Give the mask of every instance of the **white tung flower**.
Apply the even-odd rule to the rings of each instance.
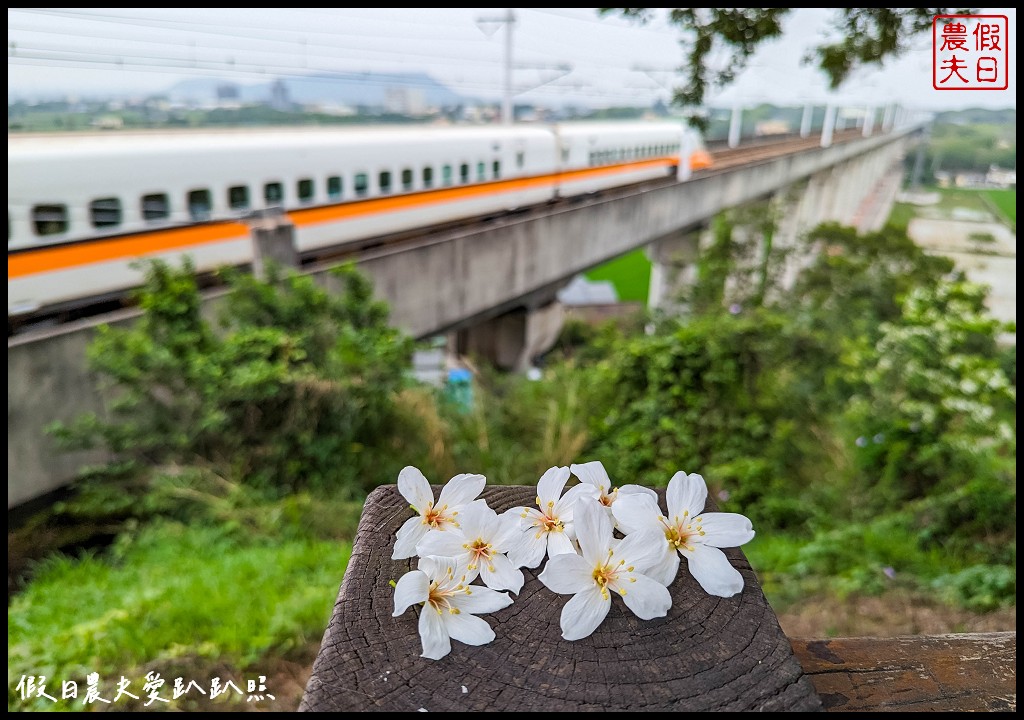
[[[722,597],[730,597],[742,591],[744,579],[719,548],[737,547],[751,540],[755,535],[749,518],[735,513],[703,513],[707,496],[707,487],[702,475],[677,472],[670,481],[666,493],[668,516],[663,516],[657,503],[644,496],[636,495],[621,498],[612,508],[619,527],[625,533],[656,530],[661,536],[661,560],[649,570],[650,576],[667,586],[675,579],[680,563],[679,555],[686,557],[689,571],[707,593]]]
[[[420,559],[417,569],[404,574],[396,584],[394,593],[395,617],[402,615],[413,604],[423,604],[418,625],[422,646],[422,657],[438,660],[451,652],[451,638],[470,645],[483,645],[493,640],[495,635],[489,624],[475,614],[495,612],[513,603],[510,596],[485,587],[468,585],[465,570],[449,558],[429,557]]]
[[[400,472],[397,483],[399,492],[408,502],[417,515],[407,520],[398,531],[394,548],[392,559],[403,559],[416,556],[416,545],[428,531],[433,529],[442,531],[459,526],[456,516],[480,494],[486,482],[484,476],[476,474],[462,474],[452,477],[442,489],[435,505],[431,487],[421,471],[408,465]]]
[[[611,507],[618,497],[633,494],[639,494],[646,495],[656,501],[657,495],[653,490],[639,485],[629,484],[617,488],[613,488],[607,472],[600,460],[584,463],[571,465],[570,470],[581,482],[589,484],[597,488],[599,492],[598,500],[611,512]]]
[[[467,578],[471,581],[479,575],[487,586],[495,590],[510,590],[518,594],[524,582],[523,573],[514,566],[504,553],[509,551],[520,534],[519,517],[506,515],[500,517],[483,502],[474,502],[464,508],[459,517],[459,526],[446,531],[430,530],[416,546],[417,553],[421,556],[435,556],[450,557],[467,568]]]
[[[509,553],[509,558],[516,567],[535,567],[542,562],[546,554],[550,557],[565,553],[577,553],[573,543],[575,537],[572,523],[574,506],[579,498],[586,496],[595,497],[598,491],[592,485],[580,483],[562,495],[562,491],[570,475],[569,467],[552,467],[538,480],[536,502],[538,509],[519,507],[512,508],[504,514],[520,518],[519,536]]]
[[[665,616],[672,604],[670,593],[665,586],[644,574],[644,570],[658,561],[661,555],[659,534],[649,531],[633,533],[620,540],[614,539],[611,519],[601,505],[592,498],[583,498],[576,505],[576,529],[582,555],[564,554],[550,558],[539,578],[552,592],[574,595],[563,608],[560,618],[562,637],[567,640],[581,639],[593,633],[610,611],[612,593],[620,595],[627,607],[643,620]]]

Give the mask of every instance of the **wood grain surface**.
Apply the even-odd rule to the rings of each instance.
[[[573,642],[562,640],[558,615],[569,596],[553,594],[535,578],[540,569],[524,571],[527,581],[513,605],[485,618],[497,632],[494,642],[475,648],[453,641],[451,654],[437,661],[422,658],[416,611],[393,618],[393,588],[388,584],[416,566],[416,559],[390,560],[396,531],[412,512],[393,484],[374,489],[365,505],[345,576],[299,711],[396,711],[699,710],[752,711],[819,710],[822,704],[795,656],[740,549],[725,552],[747,582],[743,592],[729,599],[707,595],[686,570],[685,560],[672,587],[673,605],[666,617],[643,622],[614,598],[607,620],[589,637]],[[482,495],[496,512],[534,502],[536,487],[490,486]]]
[[[792,644],[804,669],[813,682],[826,708],[831,711],[1016,711],[1016,632],[1003,632],[883,638],[847,638],[818,640],[796,639]]]

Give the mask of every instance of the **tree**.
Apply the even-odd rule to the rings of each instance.
[[[667,18],[684,33],[682,41],[685,52],[687,80],[684,86],[675,90],[674,103],[685,106],[700,106],[704,102],[708,87],[727,85],[745,68],[749,58],[762,43],[783,34],[782,21],[793,8],[672,8]],[[855,68],[865,64],[880,64],[889,57],[895,57],[907,49],[910,37],[930,28],[935,15],[973,12],[968,9],[957,10],[942,8],[835,8],[834,30],[842,34],[843,40],[820,44],[810,57],[827,76],[832,89],[837,88]],[[598,8],[600,15],[618,14],[642,23],[649,21],[654,13],[652,8]],[[724,68],[714,69],[709,66],[709,55],[715,49],[724,49],[728,57]]]

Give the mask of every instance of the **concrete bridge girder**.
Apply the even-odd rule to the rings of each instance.
[[[760,199],[768,198],[775,207],[775,214],[780,219],[773,238],[773,247],[789,250],[782,272],[782,287],[791,287],[799,273],[814,257],[811,248],[799,253],[801,236],[821,223],[831,221],[857,227],[859,231],[879,230],[887,216],[898,189],[903,148],[902,143],[890,143],[871,152],[849,158],[772,191]],[[674,300],[697,280],[696,264],[698,253],[712,240],[709,231],[700,229],[670,234],[652,241],[646,251],[652,262],[649,306],[670,312],[683,310]],[[879,202],[869,203],[880,184],[884,185]]]

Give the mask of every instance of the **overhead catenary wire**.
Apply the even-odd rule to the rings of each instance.
[[[9,64],[42,65],[50,62],[63,67],[102,69],[105,58],[111,67],[146,72],[161,72],[155,66],[156,51],[138,52],[137,47],[182,47],[182,55],[168,60],[174,70],[208,77],[219,70],[237,77],[262,77],[278,71],[296,76],[311,71],[341,74],[360,71],[401,72],[411,65],[421,72],[425,64],[466,67],[468,71],[455,77],[437,77],[444,85],[467,92],[496,94],[495,83],[488,79],[468,77],[474,67],[496,67],[500,61],[498,53],[466,56],[467,50],[488,45],[488,40],[461,36],[443,49],[433,53],[422,46],[434,38],[382,36],[385,40],[391,37],[403,48],[400,52],[377,50],[362,43],[356,48],[321,42],[325,36],[351,40],[367,34],[315,28],[310,39],[302,40],[308,29],[288,25],[269,27],[251,22],[229,28],[211,26],[203,27],[186,20],[134,16],[123,13],[99,13],[76,10],[31,9],[26,12],[48,17],[68,17],[79,21],[75,34],[127,45],[104,58],[92,50],[37,42],[16,41],[14,58],[9,49]],[[538,56],[561,59],[566,56],[531,42],[522,42],[524,62],[516,62],[516,96],[528,91],[547,96],[572,92],[578,96],[612,102],[654,101],[655,94],[629,80],[631,69],[610,61],[572,58],[573,75],[566,77],[564,60],[556,64],[530,61]],[[605,90],[595,87],[596,78],[609,76],[599,68],[620,69],[626,89]],[[127,39],[112,28],[156,27],[167,33],[159,38]],[[9,22],[9,40],[13,31],[60,36],[59,28],[31,28]],[[213,41],[187,45],[174,40],[187,30]],[[323,61],[342,63],[345,67],[309,67]],[[305,13],[342,17],[339,13],[301,10]],[[564,51],[568,39],[562,36],[557,47]],[[260,42],[258,49],[240,47],[250,42]],[[194,67],[185,67],[193,55],[197,58]],[[267,63],[273,49],[280,57]],[[87,32],[82,25],[86,20],[93,30]],[[281,62],[290,54],[294,59],[290,62]],[[462,56],[452,55],[455,47]],[[101,29],[112,25],[108,33]]]

